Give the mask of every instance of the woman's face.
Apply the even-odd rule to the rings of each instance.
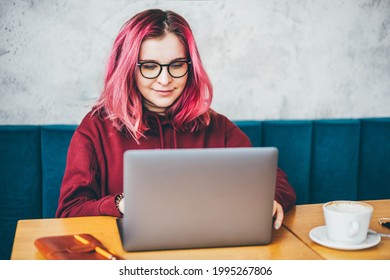
[[[144,106],[151,111],[159,113],[164,113],[167,108],[172,105],[181,94],[182,93],[187,81],[188,74],[186,74],[182,77],[178,78],[173,78],[168,71],[168,67],[163,67],[161,72],[157,77],[150,79],[144,77],[141,73],[140,67],[139,66],[136,75],[136,84],[144,99]],[[148,62],[156,62],[160,64],[169,64],[176,61],[186,61],[187,59],[184,46],[177,36],[169,32],[166,36],[160,38],[146,39],[141,45],[139,56],[139,63]],[[153,68],[146,65],[143,73]]]

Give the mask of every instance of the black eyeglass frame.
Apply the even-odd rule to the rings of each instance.
[[[168,72],[172,78],[179,78],[183,77],[188,73],[189,69],[189,65],[190,65],[193,63],[189,60],[176,60],[178,61],[174,61],[168,64],[161,64],[157,62],[149,62],[141,62],[137,63],[137,65],[140,69],[140,72],[143,77],[147,79],[154,79],[158,77],[161,74],[163,67],[167,67]],[[146,77],[142,72],[142,65],[147,64],[149,63],[152,63],[160,66],[160,69],[158,73],[155,77]],[[183,75],[179,76],[175,76],[171,74],[170,70],[170,66],[175,63],[179,63],[177,62],[183,62],[187,63],[188,66],[186,71]]]

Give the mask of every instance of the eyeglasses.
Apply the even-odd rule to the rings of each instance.
[[[157,77],[161,74],[162,70],[162,67],[167,67],[168,71],[169,74],[174,78],[180,78],[186,75],[188,71],[189,67],[189,64],[191,64],[191,61],[181,60],[177,61],[175,61],[168,64],[160,64],[156,62],[141,62],[136,65],[140,67],[140,69],[141,75],[145,78],[149,79],[153,79]]]

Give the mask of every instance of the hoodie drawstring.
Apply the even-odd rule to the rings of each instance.
[[[157,115],[155,116],[156,118],[159,130],[160,142],[160,148],[163,149],[165,148],[165,144],[164,139],[162,125],[160,120],[158,116]],[[173,133],[174,150],[175,149],[177,149],[177,139],[176,130],[171,122]]]
[[[163,134],[162,125],[158,116],[157,115],[155,116],[156,118],[159,130],[160,142],[160,148],[163,149],[164,149],[165,143],[164,145],[164,141]]]
[[[177,149],[177,141],[176,130],[172,124],[173,134],[174,148],[175,149]]]

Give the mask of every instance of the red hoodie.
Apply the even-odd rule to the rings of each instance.
[[[147,117],[150,128],[140,140],[139,144],[128,134],[117,130],[109,119],[88,113],[76,129],[69,146],[65,172],[61,188],[58,208],[55,217],[89,216],[104,215],[121,217],[120,213],[116,208],[114,200],[116,195],[123,192],[123,155],[126,150],[133,149],[159,149],[182,148],[207,148],[230,147],[248,147],[252,146],[248,137],[233,123],[223,116],[215,112],[211,111],[210,125],[195,132],[175,130],[167,117],[148,112]],[[296,197],[295,192],[288,182],[285,173],[278,168],[277,174],[275,200],[282,205],[285,212],[295,205]]]

